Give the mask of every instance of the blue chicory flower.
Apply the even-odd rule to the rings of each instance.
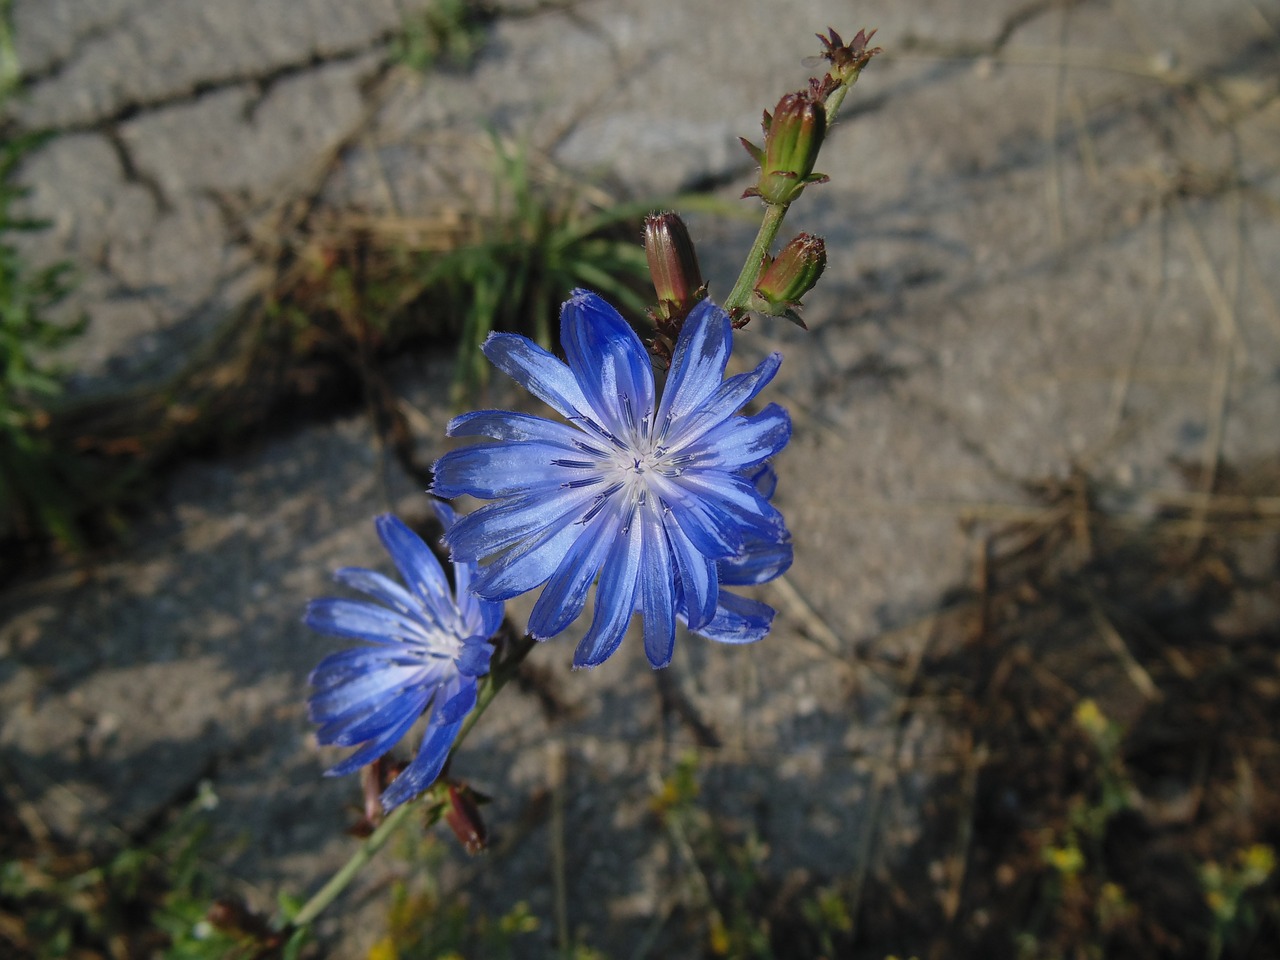
[[[309,602],[304,623],[321,633],[363,641],[366,645],[331,654],[322,660],[309,679],[315,690],[308,703],[310,719],[320,725],[316,738],[322,745],[363,746],[327,772],[331,777],[351,773],[385,755],[425,712],[430,714],[417,756],[381,795],[382,808],[388,812],[430,785],[439,774],[465,717],[477,701],[477,678],[487,673],[494,646],[490,641],[502,622],[503,605],[478,598],[468,588],[476,572],[475,564],[454,563],[456,600],[440,563],[420,537],[389,513],[375,519],[377,532],[408,588],[377,572],[361,568],[342,568],[335,573],[336,582],[362,592],[378,602],[327,597]],[[447,532],[457,519],[449,506],[436,503],[436,511]]]
[[[634,611],[643,614],[645,652],[655,668],[670,663],[677,619],[711,640],[742,644],[766,635],[775,612],[765,604],[722,591],[720,586],[762,583],[781,574],[791,563],[790,538],[781,514],[770,504],[773,471],[760,468],[790,440],[791,424],[785,410],[773,403],[750,418],[736,415],[774,377],[782,358],[774,353],[751,372],[723,379],[733,340],[727,312],[704,299],[683,324],[661,400],[656,400],[651,362],[638,336],[613,308],[593,293],[578,290],[561,310],[561,337],[567,364],[520,335],[495,333],[483,345],[490,361],[568,420],[567,424],[517,412],[483,410],[455,418],[448,426],[450,436],[485,436],[495,441],[453,450],[436,461],[433,493],[443,497],[469,495],[493,501],[460,520],[444,537],[456,562],[485,562],[471,586],[479,596],[498,602],[544,586],[529,619],[528,633],[541,640],[561,633],[581,614],[589,587],[598,577],[594,620],[575,651],[575,667],[600,665],[619,646]]]

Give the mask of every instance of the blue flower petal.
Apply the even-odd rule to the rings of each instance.
[[[780,542],[788,538],[783,517],[770,503],[760,496],[746,479],[738,475],[712,471],[691,471],[680,478],[688,499],[680,506],[692,503],[700,506],[705,514],[719,518],[717,522],[740,532],[736,553],[744,539],[760,539],[772,542]]]
[[[732,555],[741,549],[743,541],[742,532],[734,521],[733,516],[721,509],[713,509],[711,505],[699,498],[681,490],[679,497],[672,497],[668,503],[672,520],[680,532],[700,554],[709,559]]]
[[[417,714],[409,713],[402,718],[400,723],[389,727],[378,736],[366,743],[359,750],[324,772],[326,776],[342,776],[354,772],[362,767],[379,759],[392,749],[407,733],[417,720]]]
[[[702,300],[691,312],[683,326],[673,354],[673,360],[655,420],[655,427],[661,436],[668,423],[688,416],[699,409],[720,387],[732,346],[732,330],[728,314],[709,300]]]
[[[675,561],[679,581],[687,606],[687,621],[692,630],[710,621],[715,612],[718,590],[718,579],[717,564],[697,548],[677,523],[666,523],[668,543]]]
[[[326,724],[346,718],[354,711],[368,706],[374,709],[393,691],[403,689],[422,669],[417,666],[400,666],[351,676],[316,693],[308,701],[308,714],[311,721],[318,724]]]
[[[352,746],[380,735],[390,725],[398,724],[404,716],[419,717],[434,692],[433,688],[416,687],[397,692],[372,711],[361,717],[332,722],[320,728],[316,736],[320,743]]]
[[[542,585],[553,575],[565,553],[581,534],[582,526],[578,523],[569,523],[538,532],[485,567],[472,583],[472,590],[484,598],[497,601],[510,599]]]
[[[483,443],[450,451],[436,460],[432,490],[437,496],[454,497],[465,493],[485,499],[493,499],[522,494],[554,491],[573,477],[561,463],[572,462],[573,451],[538,441],[519,443]]]
[[[744,472],[744,476],[765,500],[770,500],[776,490],[778,480],[776,472],[768,462],[757,465],[753,468]]]
[[[459,564],[456,568],[455,584],[459,597],[459,609],[463,616],[463,621],[472,637],[492,637],[502,624],[504,613],[503,603],[480,598],[472,589],[472,564]]]
[[[695,631],[700,635],[721,643],[732,644],[744,644],[761,640],[769,631],[776,612],[768,605],[721,590],[716,616],[711,622]]]
[[[728,585],[742,585],[761,584],[779,577],[790,568],[793,557],[792,547],[789,541],[777,542],[765,539],[754,539],[740,554],[717,561],[717,568],[720,581]]]
[[[454,571],[454,586],[461,623],[460,634],[467,634],[469,643],[474,638],[491,638],[501,624],[504,612],[502,605],[479,599],[468,589],[475,565],[467,563],[457,563],[453,565]],[[451,507],[441,500],[432,500],[433,508],[445,531],[449,530],[457,523],[458,517]],[[487,671],[487,659],[484,668],[470,671],[470,675],[480,676]]]
[[[454,722],[432,727],[427,732],[415,758],[381,795],[380,801],[384,811],[388,812],[416,795],[435,781],[443,768],[453,743],[462,725],[462,719]]]
[[[729,378],[722,383],[717,388],[697,410],[681,420],[674,423],[667,433],[667,443],[672,451],[680,451],[696,442],[706,432],[727,420],[746,404],[750,402],[773,378],[781,364],[781,354],[774,353],[768,356],[752,371]]]
[[[325,689],[343,684],[370,671],[371,665],[378,669],[398,656],[400,649],[399,645],[390,645],[383,647],[359,647],[347,649],[327,655],[311,673],[308,679],[308,683],[320,689]],[[374,658],[374,653],[383,653],[383,657]]]
[[[473,678],[458,677],[438,693],[433,722],[450,723],[463,719],[475,705],[477,700],[477,684]]]
[[[640,587],[640,607],[643,614],[643,637],[646,654],[654,669],[669,665],[674,650],[675,630],[674,564],[660,517],[654,511],[641,510],[636,521],[642,529],[643,548],[641,552]]]
[[[490,664],[494,650],[493,643],[472,640],[467,642],[463,647],[455,662],[459,673],[463,676],[473,678],[485,675],[489,672]]]
[[[780,451],[789,441],[791,434],[791,422],[787,411],[775,404],[771,404],[751,418],[732,417],[703,434],[696,442],[685,446],[683,452],[693,457],[698,469],[720,468],[734,471],[746,469],[762,462]]]
[[[653,412],[654,386],[650,360],[637,335],[613,307],[589,291],[575,290],[561,310],[561,340],[569,366],[599,422],[615,437],[623,437],[637,429],[640,419],[649,417]]]
[[[559,445],[568,450],[577,450],[582,437],[580,432],[567,425],[529,414],[505,411],[484,410],[460,415],[449,422],[446,432],[450,437],[483,436],[506,442],[537,441]]]
[[[420,612],[420,605],[417,599],[402,586],[381,573],[363,568],[347,567],[335,571],[334,580],[343,585],[364,593],[391,608],[412,618]]]
[[[578,668],[597,666],[610,656],[621,642],[636,606],[643,540],[642,525],[636,521],[622,528],[611,544],[598,583],[593,622],[576,649],[572,666]]]
[[[351,648],[326,655],[312,672],[308,682],[322,690],[347,682],[368,672],[403,666],[422,667],[422,656],[408,644],[397,644]]]
[[[365,601],[334,598],[324,598],[310,601],[303,621],[315,631],[335,636],[346,637],[381,644],[399,643],[423,635],[424,624],[403,614]]]
[[[456,560],[472,561],[503,552],[548,528],[571,524],[586,511],[597,494],[592,487],[561,491],[555,496],[527,496],[498,501],[487,505],[464,517],[447,532],[444,539]]]
[[[431,503],[433,511],[445,531],[449,530],[458,520],[458,516],[450,504],[438,499],[433,499]]]
[[[393,515],[385,514],[374,519],[379,536],[409,589],[422,600],[423,612],[444,630],[455,627],[457,615],[447,578],[439,561],[419,536]]]
[[[514,334],[492,333],[481,348],[495,366],[567,419],[583,418],[590,413],[591,408],[580,386],[567,365],[528,339]]]
[[[617,523],[618,502],[610,503],[586,524],[561,559],[555,571],[548,580],[529,617],[528,631],[536,640],[552,637],[561,632],[581,614],[589,588],[603,564],[610,541],[608,534]]]

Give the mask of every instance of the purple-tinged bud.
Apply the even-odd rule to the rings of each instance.
[[[797,198],[806,184],[827,181],[826,175],[812,173],[826,130],[826,113],[823,104],[806,92],[786,94],[778,103],[772,115],[765,113],[763,123],[765,142],[763,150],[743,139],[742,143],[761,168],[760,178],[756,186],[747,190],[743,196],[759,196],[770,204],[787,205]]]
[[[445,814],[446,821],[468,854],[476,854],[484,850],[488,843],[487,829],[480,814],[478,803],[485,799],[467,786],[458,786],[451,783],[448,787],[449,804]]]
[[[386,786],[385,780],[390,763],[385,756],[361,769],[361,783],[364,806],[364,820],[368,827],[375,829],[383,821],[383,812],[380,796]]]
[[[664,319],[682,318],[706,295],[695,250],[686,225],[676,213],[664,212],[646,216],[644,223],[644,246],[658,301],[658,311]]]
[[[664,364],[668,364],[683,323],[695,305],[706,297],[707,289],[702,280],[695,250],[687,228],[676,213],[664,212],[646,216],[644,226],[644,240],[645,250],[658,301],[657,306],[648,311],[656,332],[649,350]]]
[[[760,277],[754,289],[755,296],[751,308],[767,315],[786,317],[801,326],[806,327],[796,311],[800,305],[800,299],[816,285],[826,266],[825,244],[822,238],[803,233],[793,239],[771,260],[767,259]]]
[[[406,768],[407,764],[382,757],[361,769],[360,777],[363,800],[363,815],[344,831],[349,835],[365,838],[371,835],[384,820],[384,814],[380,800],[380,796],[394,779]]]

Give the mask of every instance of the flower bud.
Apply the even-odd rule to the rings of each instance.
[[[676,213],[664,212],[646,216],[644,224],[644,246],[658,301],[658,311],[664,320],[682,319],[705,294],[695,250],[686,226]]]
[[[664,365],[668,363],[683,322],[697,303],[706,297],[707,291],[702,279],[694,247],[686,226],[676,213],[664,212],[646,216],[644,226],[644,242],[647,259],[658,300],[657,306],[648,311],[655,328],[655,336],[650,345],[651,352]]]
[[[480,813],[478,804],[483,798],[465,785],[460,787],[452,783],[448,785],[448,807],[445,814],[446,821],[468,854],[476,854],[484,850],[488,843],[488,833]]]
[[[829,28],[829,36],[817,34],[824,48],[821,56],[830,63],[828,74],[835,85],[846,85],[854,83],[862,70],[872,57],[882,52],[880,47],[868,48],[869,43],[876,32],[875,28],[868,32],[861,28],[851,41],[846,44],[834,28]]]
[[[794,201],[808,183],[823,182],[829,179],[824,175],[811,173],[826,131],[826,113],[823,104],[808,93],[788,93],[778,103],[773,114],[765,113],[763,123],[765,145],[763,151],[743,139],[742,143],[761,168],[760,178],[756,186],[747,190],[743,196],[759,196],[770,204],[787,205]]]
[[[826,266],[825,244],[822,238],[802,233],[790,241],[771,261],[767,260],[754,290],[753,309],[771,316],[784,316],[804,327],[804,323],[794,311],[800,306],[800,299],[815,286]]]
[[[363,800],[363,814],[357,821],[347,828],[345,832],[353,836],[365,838],[371,835],[384,820],[384,814],[380,798],[381,794],[407,766],[404,762],[396,761],[384,756],[361,769],[360,775]]]

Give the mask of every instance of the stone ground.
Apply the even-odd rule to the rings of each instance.
[[[686,699],[721,744],[701,748],[706,804],[729,821],[753,824],[770,846],[769,868],[828,877],[855,873],[911,835],[933,730],[895,727],[902,675],[947,591],[970,581],[989,525],[1040,510],[1034,484],[1087,472],[1108,509],[1141,518],[1209,489],[1215,470],[1276,456],[1280,384],[1280,167],[1280,3],[1244,0],[947,3],[591,0],[541,6],[507,0],[471,69],[420,75],[387,64],[389,44],[416,0],[359,3],[167,0],[17,0],[14,21],[27,92],[10,110],[21,127],[55,134],[24,167],[33,209],[53,223],[27,250],[34,261],[75,260],[91,330],[70,355],[82,393],[160,378],[263,284],[260,250],[285,197],[307,184],[334,208],[420,215],[454,199],[451,185],[484,175],[465,148],[487,127],[528,139],[562,165],[639,196],[710,184],[735,197],[751,178],[737,135],[756,136],[761,109],[804,82],[816,29],[876,26],[884,48],[850,98],[819,165],[832,181],[798,203],[787,226],[826,235],[831,266],[806,310],[811,332],[760,320],[738,337],[743,366],[778,348],[787,358],[772,392],[796,420],[777,497],[796,539],[794,570],[762,594],[783,611],[771,637],[753,648],[723,649],[685,636],[672,669],[655,682],[635,642],[593,673],[570,674],[571,636],[534,654],[566,709],[550,717],[532,696],[509,692],[488,713],[454,769],[498,800],[490,810],[500,849],[478,865],[453,858],[440,867],[447,884],[468,882],[473,902],[496,915],[523,898],[545,919],[553,915],[553,848],[565,848],[569,923],[586,941],[622,957],[651,929],[666,956],[698,956],[673,919],[670,850],[645,809],[655,781],[696,738],[667,704]],[[222,800],[216,814],[228,864],[256,904],[269,907],[279,887],[302,892],[346,858],[353,781],[327,781],[304,714],[305,675],[330,644],[300,626],[300,611],[338,565],[383,563],[369,519],[387,507],[422,516],[425,496],[379,449],[364,417],[346,416],[264,441],[244,453],[182,465],[130,529],[127,544],[80,567],[35,572],[0,598],[0,755],[6,787],[57,831],[86,840],[138,829],[209,777]],[[449,359],[426,357],[397,363],[425,458],[443,451]],[[705,216],[691,218],[713,294],[728,289],[752,227]],[[372,880],[321,925],[333,956],[358,956],[385,911]],[[547,794],[563,802],[563,820],[531,815]],[[907,784],[892,805],[879,802],[884,783]]]

